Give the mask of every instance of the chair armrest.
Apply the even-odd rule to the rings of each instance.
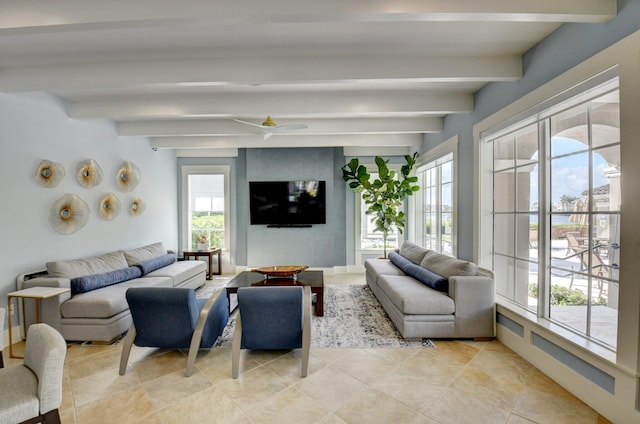
[[[486,337],[495,337],[495,287],[494,280],[490,278],[481,276],[453,276],[449,278],[449,296],[453,298],[455,302],[455,333],[456,337],[473,337],[477,338]]]
[[[217,300],[222,296],[226,296],[226,290],[220,289],[210,297],[202,309],[201,309],[191,341],[188,355],[187,366],[185,375],[188,377],[192,375],[194,363],[199,349],[204,330],[209,314]]]

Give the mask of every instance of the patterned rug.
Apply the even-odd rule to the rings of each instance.
[[[415,341],[407,341],[403,339],[367,285],[360,284],[355,285],[331,285],[325,286],[324,298],[324,317],[317,317],[312,314],[312,324],[311,343],[312,347],[369,348],[402,347],[415,348],[435,348],[432,340],[426,339]],[[234,313],[217,344],[231,343],[236,313]]]

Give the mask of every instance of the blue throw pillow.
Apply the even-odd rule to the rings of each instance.
[[[396,252],[390,252],[388,255],[388,259],[395,265],[399,268],[404,272],[407,273],[405,270],[406,267],[413,264],[413,262]]]
[[[145,275],[156,270],[171,264],[176,261],[176,256],[172,254],[165,254],[139,263],[134,266],[138,267],[142,271],[142,275]]]
[[[431,288],[435,290],[444,292],[448,292],[448,279],[440,275],[433,272],[428,269],[412,263],[411,265],[407,266],[406,270],[403,270],[406,274],[425,284]]]
[[[130,280],[142,276],[142,271],[138,268],[134,266],[117,270],[101,274],[94,274],[75,278],[70,281],[72,295],[86,292]]]

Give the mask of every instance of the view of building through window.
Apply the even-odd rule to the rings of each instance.
[[[511,127],[501,135],[487,140],[493,151],[493,256],[497,293],[573,331],[614,349],[617,345],[618,266],[620,250],[620,167],[619,96],[616,80]]]

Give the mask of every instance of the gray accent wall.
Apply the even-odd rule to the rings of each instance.
[[[343,156],[332,148],[309,148],[291,149],[268,148],[246,150],[246,178],[237,189],[243,193],[238,199],[238,223],[246,228],[246,248],[247,266],[266,266],[280,264],[298,265],[302,264],[314,267],[330,267],[338,265],[345,265],[344,217],[345,213],[344,196],[340,196],[341,189],[336,190],[335,183],[340,176],[336,171],[337,163]],[[318,224],[308,228],[269,228],[264,225],[251,225],[249,219],[248,181],[272,181],[305,180],[314,179],[326,181],[327,209],[326,224]],[[239,242],[238,249],[242,248]]]

